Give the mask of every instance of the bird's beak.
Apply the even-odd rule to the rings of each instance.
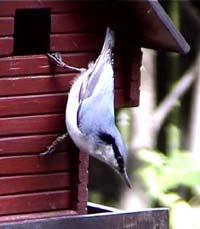
[[[124,168],[123,172],[120,173],[121,176],[124,181],[129,188],[132,188],[132,186],[131,186],[129,178],[125,169]]]

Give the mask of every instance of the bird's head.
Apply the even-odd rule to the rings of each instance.
[[[93,156],[95,156],[102,161],[106,163],[118,173],[124,181],[129,188],[131,188],[131,185],[126,171],[127,151],[126,147],[120,134],[116,127],[115,126],[115,131],[109,134],[104,132],[101,132],[98,136],[101,142],[101,147],[100,149],[96,151],[96,155]]]

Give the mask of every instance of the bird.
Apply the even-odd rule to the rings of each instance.
[[[127,148],[119,131],[116,126],[115,121],[114,98],[114,81],[113,58],[113,51],[115,40],[115,35],[114,31],[107,27],[103,45],[101,52],[95,62],[89,63],[87,69],[80,69],[80,73],[73,83],[69,92],[68,97],[65,114],[65,120],[67,131],[69,135],[75,144],[81,151],[86,152],[90,155],[105,163],[115,170],[123,179],[129,188],[132,188],[126,171],[127,157]]]

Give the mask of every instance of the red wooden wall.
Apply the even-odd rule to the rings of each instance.
[[[0,221],[22,218],[49,216],[60,214],[70,214],[85,213],[87,198],[87,176],[88,156],[83,153],[78,153],[70,141],[58,150],[58,153],[48,157],[40,158],[38,154],[45,151],[58,134],[65,132],[64,113],[68,91],[76,73],[64,71],[58,68],[52,68],[46,55],[40,54],[21,56],[16,56],[14,52],[14,22],[16,9],[37,8],[47,8],[51,10],[50,52],[61,52],[65,63],[79,67],[86,67],[88,63],[96,58],[101,48],[105,29],[110,20],[105,10],[103,3],[73,3],[58,1],[0,1],[0,8]],[[116,59],[115,67],[116,73],[115,93],[116,97],[116,107],[137,106],[139,99],[139,70],[141,62],[141,52],[139,47],[132,50],[132,55],[129,59],[131,66],[127,77],[123,70],[123,56],[118,53]]]

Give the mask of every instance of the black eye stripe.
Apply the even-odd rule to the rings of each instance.
[[[119,167],[120,172],[122,172],[124,169],[124,161],[121,155],[117,146],[114,138],[110,135],[106,133],[101,133],[98,135],[101,140],[108,144],[112,145],[114,153],[114,156],[116,160]]]

